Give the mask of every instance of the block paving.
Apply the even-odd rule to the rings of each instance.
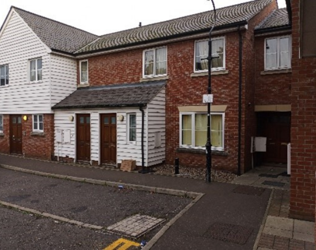
[[[143,235],[147,232],[153,229],[158,226],[163,222],[164,222],[164,219],[156,218],[151,216],[145,215],[136,214],[123,220],[108,227],[106,229],[115,233],[118,233],[129,236],[133,238],[138,238]]]

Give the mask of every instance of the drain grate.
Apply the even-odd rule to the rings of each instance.
[[[236,187],[233,191],[233,193],[236,193],[248,195],[261,196],[262,194],[265,190],[264,188],[253,187],[247,186],[240,186]]]
[[[235,243],[238,244],[243,245],[247,242],[253,231],[253,228],[246,227],[237,225],[216,222],[208,229],[204,235],[204,237],[206,237],[222,241]]]
[[[108,227],[107,230],[111,231],[115,233],[124,234],[128,236],[130,236],[134,238],[138,238],[147,232],[153,229],[158,226],[163,222],[164,222],[164,219],[161,219],[145,215],[136,214],[117,223]]]
[[[269,181],[265,181],[261,183],[264,185],[266,185],[280,187],[284,187],[285,183],[279,182]]]

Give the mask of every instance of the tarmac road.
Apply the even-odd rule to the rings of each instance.
[[[177,214],[193,200],[188,198],[154,193],[123,188],[103,186],[61,179],[51,178],[13,171],[0,168],[0,200],[6,202],[23,207],[63,217],[96,226],[107,227],[137,213],[165,219],[167,222]],[[19,249],[103,249],[121,236],[109,233],[105,230],[95,230],[81,227],[17,210],[0,206],[0,250]],[[162,225],[136,241],[144,240],[149,241]]]

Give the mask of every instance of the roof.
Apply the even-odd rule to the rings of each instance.
[[[88,108],[113,107],[133,107],[144,106],[150,102],[159,92],[165,85],[165,81],[158,81],[156,82],[136,83],[118,84],[105,86],[95,87],[80,88],[67,97],[56,105],[51,108],[53,109],[65,109]]]
[[[209,31],[214,19],[214,10],[200,13],[175,19],[167,21],[144,26],[119,32],[109,34],[102,36],[97,40],[77,51],[76,54],[85,53],[96,51],[105,50],[119,47],[123,47],[135,44],[145,43],[151,41],[165,40],[166,39],[205,31]],[[247,22],[262,10],[266,6],[274,0],[257,0],[221,8],[216,10],[216,24],[215,29],[220,29],[229,26],[237,25],[243,22]]]
[[[286,8],[281,8],[283,9],[278,9],[274,11],[264,20],[255,28],[256,31],[261,30],[270,30],[274,28],[287,27],[290,25],[288,13]]]
[[[93,41],[99,37],[92,34],[65,24],[52,20],[12,6],[11,9],[14,9],[27,24],[41,40],[46,45],[53,50],[68,53],[72,53]]]

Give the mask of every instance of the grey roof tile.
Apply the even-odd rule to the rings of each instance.
[[[283,9],[278,9],[273,12],[264,20],[255,28],[256,31],[264,29],[274,28],[278,27],[287,26],[291,23],[289,23],[288,13],[286,8],[281,8]]]
[[[148,104],[159,92],[165,85],[165,81],[159,81],[155,82],[139,83],[117,84],[105,86],[95,87],[80,88],[67,97],[63,100],[54,106],[53,109],[65,109],[88,108],[117,107],[134,107]]]
[[[62,23],[46,18],[18,8],[16,7],[12,7],[21,17],[35,33],[41,40],[44,43],[50,48],[54,50],[68,53],[72,53],[77,50],[90,43],[98,38],[98,36]]]
[[[207,31],[212,25],[214,17],[214,11],[208,11],[167,21],[144,26],[133,29],[123,31],[109,34],[99,37],[101,38],[77,51],[77,54],[109,49],[117,47],[121,47],[139,43],[143,43],[154,40],[165,39],[176,36],[188,34],[196,32]],[[243,21],[248,21],[262,10],[267,5],[273,1],[271,0],[256,0],[240,4],[217,9],[217,20],[216,27],[219,28],[228,25],[242,22]]]

